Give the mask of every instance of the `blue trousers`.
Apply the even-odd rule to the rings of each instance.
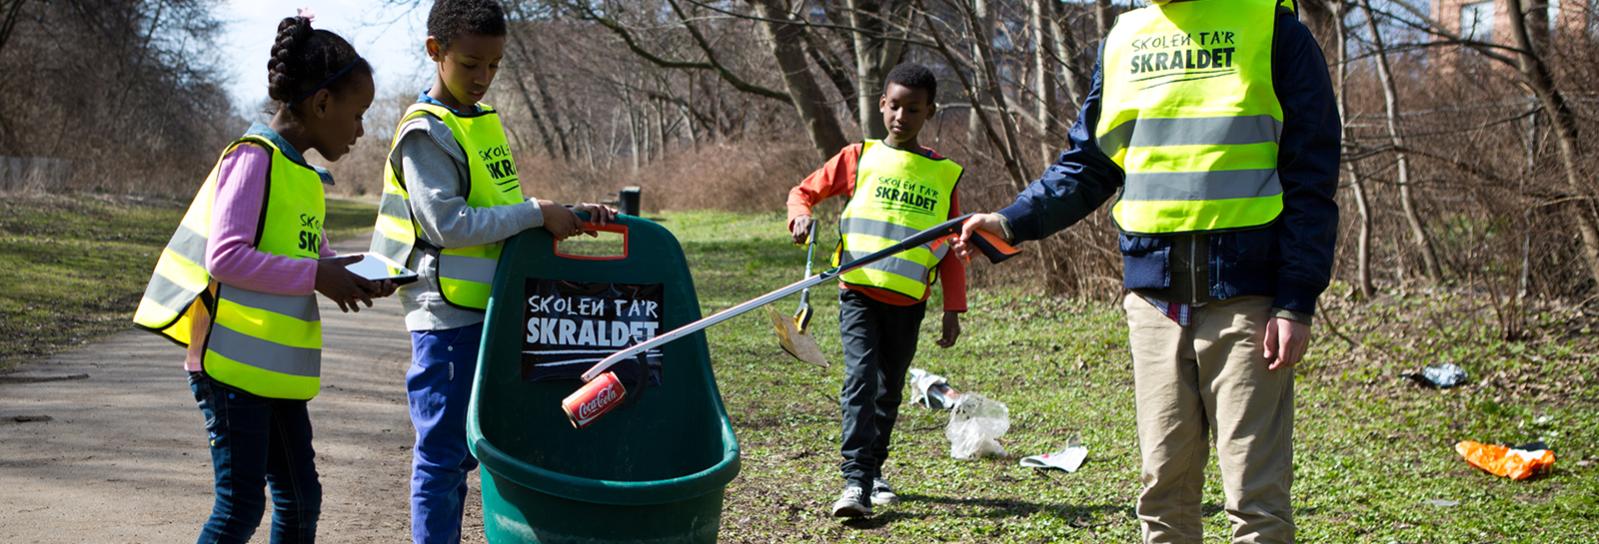
[[[263,398],[216,382],[202,373],[196,372],[189,375],[190,388],[205,420],[214,471],[215,499],[212,512],[197,541],[201,544],[249,542],[265,512],[265,488],[270,487],[273,505],[270,542],[277,544],[314,542],[322,495],[322,491],[315,468],[311,429],[305,401]]]
[[[416,435],[411,486],[411,517],[414,543],[458,543],[461,539],[463,509],[467,496],[467,474],[479,464],[468,450],[465,431],[466,419],[482,332],[482,324],[452,329],[412,332],[413,362],[406,376],[409,411]]]

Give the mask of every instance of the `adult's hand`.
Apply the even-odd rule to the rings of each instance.
[[[1310,328],[1308,324],[1280,317],[1273,317],[1267,322],[1263,348],[1269,371],[1290,368],[1301,360],[1308,348],[1310,337]]]
[[[952,248],[963,262],[970,262],[972,256],[977,250],[969,244],[970,239],[975,236],[977,230],[982,230],[999,237],[1004,238],[1003,218],[995,213],[983,213],[974,215],[962,224],[961,232],[954,242]]]

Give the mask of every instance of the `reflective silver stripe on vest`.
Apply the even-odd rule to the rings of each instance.
[[[411,219],[408,204],[405,198],[396,193],[384,192],[380,201],[378,212],[383,215],[387,215],[398,219],[404,222],[410,222]]]
[[[920,231],[901,225],[879,220],[860,218],[845,218],[840,220],[840,230],[844,235],[853,234],[862,234],[880,237],[893,240],[904,240],[919,233]],[[936,259],[941,259],[948,253],[949,243],[940,243],[936,249],[929,244],[919,246],[930,250]],[[868,253],[859,253],[861,257]]]
[[[870,235],[895,240],[904,240],[920,232],[911,228],[885,221],[862,218],[845,218],[840,220],[840,230],[846,235],[853,233]]]
[[[184,313],[200,291],[188,290],[160,274],[154,274],[145,292],[145,296],[167,309],[178,314]]]
[[[1277,169],[1259,170],[1215,171],[1171,173],[1136,173],[1127,175],[1122,199],[1133,201],[1203,201],[1270,196],[1283,193]]]
[[[1124,148],[1193,145],[1236,145],[1277,142],[1282,130],[1282,124],[1268,114],[1254,116],[1198,118],[1150,118],[1129,120],[1097,137],[1096,142],[1106,156],[1113,157]]]
[[[929,276],[929,269],[913,261],[897,257],[889,257],[866,265],[861,268],[876,270],[890,273],[919,281],[926,281]],[[845,251],[846,255],[850,258],[851,262],[870,255],[870,253],[863,252]]]
[[[440,254],[439,261],[439,276],[445,278],[487,284],[492,283],[494,277],[497,261],[492,259],[446,254]]]
[[[206,266],[205,257],[207,241],[207,237],[196,232],[186,226],[180,224],[174,236],[167,246],[177,254],[200,266]]]
[[[241,305],[264,310],[305,321],[319,321],[319,312],[314,295],[276,295],[232,287],[224,284],[219,289],[218,297]]]
[[[318,377],[320,365],[320,350],[289,346],[250,336],[233,330],[219,324],[212,326],[206,341],[206,348],[229,359],[257,368],[289,375],[308,377]]]

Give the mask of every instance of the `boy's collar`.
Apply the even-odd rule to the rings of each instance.
[[[428,93],[429,89],[425,89],[420,92],[417,102],[435,105],[446,108],[456,115],[472,115],[480,112],[481,108],[476,104],[471,104],[471,110],[466,113],[451,107],[432,97]]]
[[[262,137],[273,143],[276,148],[290,161],[309,168],[316,172],[321,177],[323,182],[328,185],[333,185],[333,180],[329,171],[324,168],[309,164],[304,157],[302,153],[268,125],[260,122],[254,122],[246,132],[245,136],[257,136]]]
[[[914,149],[899,146],[892,143],[891,144],[886,137],[878,141],[883,145],[891,149],[918,154],[918,155],[931,156],[933,150],[919,144],[919,142],[914,145]]]

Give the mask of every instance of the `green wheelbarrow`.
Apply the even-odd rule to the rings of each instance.
[[[621,215],[601,233],[610,246],[599,252],[566,252],[574,246],[595,244],[575,238],[557,245],[544,229],[529,230],[507,241],[494,278],[468,417],[468,447],[481,463],[484,527],[490,543],[716,542],[725,488],[740,470],[739,447],[716,386],[703,333],[651,351],[634,363],[632,384],[622,407],[579,431],[568,418],[559,401],[580,386],[579,374],[608,353],[700,318],[699,305],[681,247],[673,235],[654,222]]]

